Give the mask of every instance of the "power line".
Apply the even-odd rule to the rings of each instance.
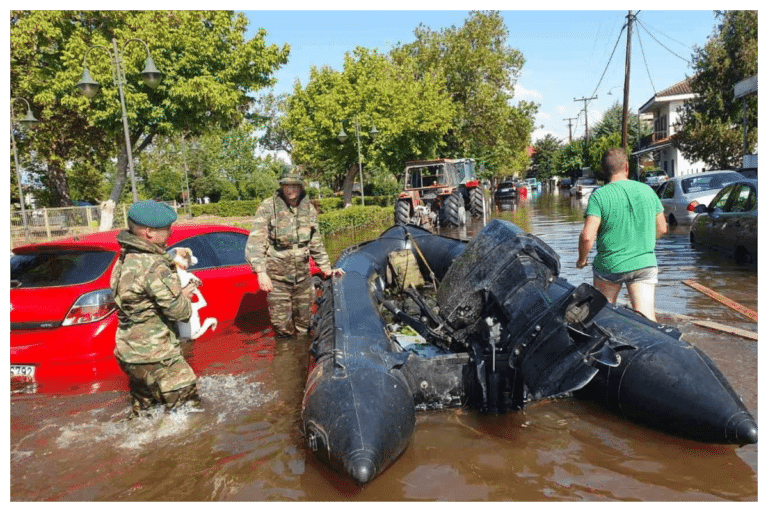
[[[651,26],[650,28],[667,38],[690,50],[694,50],[686,44],[679,41],[678,41],[670,36],[654,27]]]
[[[622,28],[617,38],[615,45],[604,70],[597,85],[594,90],[592,94],[596,94],[597,91],[600,86],[605,75],[611,62],[622,36],[623,32],[627,25],[625,24]]]
[[[650,83],[651,83],[652,89],[655,95],[657,91],[656,90],[651,75],[648,65],[642,42],[639,31],[638,30],[637,36],[639,44],[640,44],[641,52]],[[639,22],[636,18],[635,21]]]
[[[692,63],[686,59],[687,58],[682,57],[668,48],[657,39],[654,35],[649,32],[643,23],[638,20],[637,19],[638,24],[660,45],[673,55],[679,58],[685,62],[690,65]]]

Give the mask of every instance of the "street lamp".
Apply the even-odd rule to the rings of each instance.
[[[106,47],[99,45],[91,46],[86,52],[83,62],[83,72],[81,80],[75,85],[83,95],[90,99],[98,93],[100,86],[91,76],[87,66],[87,57],[92,49],[97,48],[104,50],[109,54],[114,84],[119,90],[126,147],[132,189],[133,201],[138,202],[132,153],[123,87],[126,82],[123,60],[123,55],[118,47],[116,39],[112,38],[113,52]],[[143,40],[135,38],[127,41],[123,44],[123,51],[127,44],[134,41],[144,44],[147,52],[147,58],[144,70],[140,73],[146,85],[153,89],[157,87],[161,80],[161,74],[157,69],[152,59],[148,46]]]
[[[187,206],[190,217],[192,216],[191,211],[191,194],[189,184],[188,172],[187,153],[187,148],[185,143],[185,139],[188,134],[184,134],[182,137],[182,159],[183,157],[185,175],[187,194]],[[193,141],[189,151],[196,154],[196,153],[200,152],[200,148],[195,140]]]
[[[359,171],[361,192],[361,204],[365,206],[363,176],[361,158],[360,139],[359,120],[359,116],[355,116],[355,127],[357,143]],[[349,138],[344,131],[343,124],[341,130],[337,137],[340,142],[343,143]],[[371,140],[375,140],[376,136],[378,135],[378,131],[372,122],[372,127],[369,133]]]
[[[11,99],[11,138],[18,183],[21,212],[25,235],[25,239],[28,241],[29,233],[25,207],[25,200],[22,185],[19,160],[17,150],[13,125],[13,121],[16,120],[13,109],[13,105],[15,101],[22,101],[26,104],[27,108],[26,116],[22,119],[17,120],[27,127],[32,128],[36,126],[38,121],[33,114],[29,103],[26,99],[19,97]]]

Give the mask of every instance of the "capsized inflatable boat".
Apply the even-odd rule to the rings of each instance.
[[[493,220],[470,242],[439,236],[412,225],[391,227],[378,238],[346,249],[335,264],[346,272],[325,282],[316,300],[309,372],[302,405],[302,422],[307,446],[321,459],[359,484],[367,483],[393,462],[406,448],[414,431],[416,410],[469,406],[491,414],[521,409],[529,401],[567,394],[597,400],[628,418],[674,434],[707,443],[749,444],[757,442],[757,424],[714,363],[702,351],[682,340],[679,330],[650,321],[625,307],[612,307],[598,291],[586,283],[576,287],[559,277],[560,257],[544,242],[507,221]]]

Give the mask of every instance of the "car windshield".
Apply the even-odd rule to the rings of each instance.
[[[681,187],[684,194],[713,190],[718,190],[722,188],[726,185],[735,181],[742,177],[736,173],[733,174],[730,173],[726,174],[699,175],[686,178],[681,180]]]
[[[11,256],[11,286],[17,288],[34,288],[82,284],[96,279],[106,271],[114,257],[115,253],[104,251],[50,251],[15,255]]]

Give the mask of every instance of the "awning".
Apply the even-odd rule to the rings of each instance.
[[[639,156],[647,153],[652,152],[658,151],[672,146],[672,142],[668,142],[657,145],[648,147],[632,152],[630,156]]]

